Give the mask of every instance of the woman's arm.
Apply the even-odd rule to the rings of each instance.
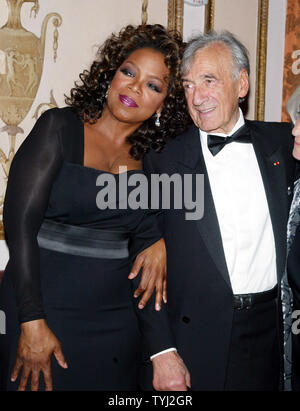
[[[47,208],[52,184],[62,164],[62,152],[57,130],[57,116],[50,110],[42,115],[15,155],[10,171],[4,205],[3,221],[10,255],[9,262],[5,273],[10,277],[15,289],[19,320],[21,323],[45,317],[40,289],[39,252],[37,236]]]
[[[44,373],[46,389],[51,389],[52,383],[51,379],[50,360],[51,354],[55,353],[60,360],[60,365],[65,364],[59,342],[48,327],[46,323],[40,286],[39,255],[39,249],[37,241],[37,235],[46,211],[53,182],[62,164],[62,151],[59,136],[59,125],[58,110],[54,109],[48,111],[42,115],[14,157],[9,176],[4,208],[4,225],[9,248],[10,258],[5,274],[9,276],[14,286],[19,320],[21,324],[21,331],[16,362],[12,375],[13,382],[22,368],[22,374],[19,389],[25,389],[28,377],[32,372],[32,389],[37,389],[40,371]]]

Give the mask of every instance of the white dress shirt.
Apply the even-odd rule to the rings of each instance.
[[[224,251],[232,288],[234,294],[256,293],[266,291],[274,287],[277,283],[275,241],[263,182],[254,149],[252,144],[239,143],[233,142],[227,145],[217,154],[213,156],[207,147],[207,133],[200,129],[200,138],[214,203],[219,224]],[[227,135],[231,135],[245,123],[243,115],[240,109],[240,116],[232,131]],[[218,133],[211,133],[222,137],[226,135]]]

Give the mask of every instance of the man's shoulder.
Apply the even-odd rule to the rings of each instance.
[[[246,120],[246,123],[251,130],[262,140],[264,146],[273,148],[274,150],[280,147],[283,153],[285,153],[287,160],[293,163],[292,153],[294,140],[292,135],[292,131],[293,125],[287,122],[274,122],[252,121]]]
[[[253,130],[258,132],[262,132],[262,133],[267,132],[282,133],[280,132],[290,133],[293,127],[292,123],[286,122],[271,122],[263,121],[249,120],[245,120],[247,125]]]
[[[174,138],[167,141],[164,147],[160,152],[156,152],[151,148],[144,158],[149,159],[154,161],[157,160],[161,161],[169,157],[169,156],[173,157],[178,154],[182,153],[183,146],[189,142],[193,137],[193,136],[199,129],[192,123],[185,131],[178,135]]]

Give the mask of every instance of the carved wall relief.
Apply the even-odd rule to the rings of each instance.
[[[58,32],[57,28],[61,25],[62,19],[60,15],[56,13],[49,13],[45,18],[42,25],[40,38],[23,27],[21,23],[20,13],[23,3],[34,3],[31,12],[35,17],[39,10],[39,4],[38,0],[6,0],[8,11],[8,20],[4,26],[0,28],[0,118],[6,124],[0,130],[7,133],[9,140],[9,152],[7,157],[2,149],[0,149],[0,162],[4,176],[7,179],[11,162],[15,153],[15,142],[17,133],[24,133],[23,129],[18,126],[24,119],[29,111],[35,99],[41,79],[43,67],[45,46],[46,31],[49,20],[51,19],[55,28],[53,42],[54,61],[56,60],[58,44]],[[0,193],[0,214],[2,218],[3,202],[5,193]],[[3,227],[1,220],[0,235],[3,239]]]

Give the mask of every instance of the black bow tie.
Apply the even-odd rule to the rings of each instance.
[[[231,136],[223,137],[215,135],[208,134],[207,137],[207,142],[208,148],[212,154],[214,156],[223,149],[224,146],[232,142],[247,143],[251,143],[251,138],[249,130],[246,125],[245,125],[241,127]]]

